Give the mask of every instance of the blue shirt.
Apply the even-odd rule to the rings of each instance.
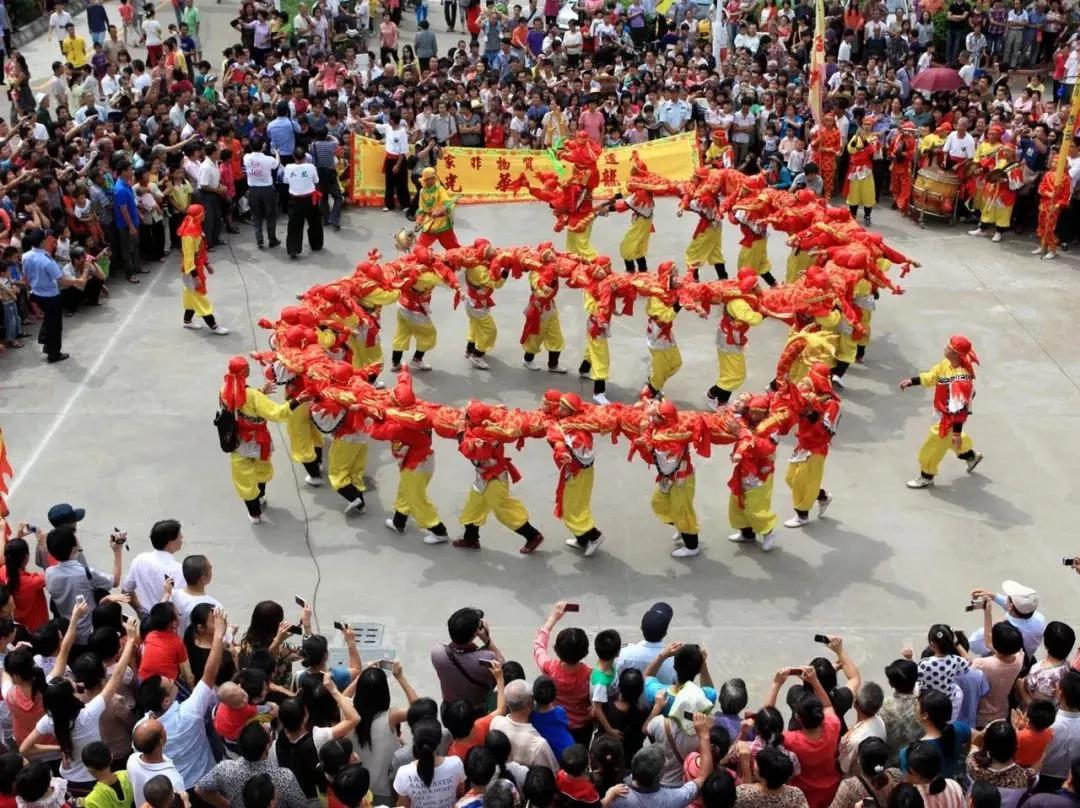
[[[45,298],[58,296],[60,292],[58,282],[62,275],[60,267],[50,255],[39,247],[35,247],[23,255],[23,269],[30,283],[30,294]]]
[[[299,124],[290,118],[284,117],[277,117],[267,125],[267,133],[272,145],[282,156],[291,157],[295,149],[296,141],[295,135],[300,131]]]
[[[564,750],[575,743],[573,737],[568,730],[568,719],[565,709],[559,705],[546,712],[531,711],[530,716],[530,722],[537,731],[548,743],[556,759],[560,761]]]
[[[956,720],[975,727],[977,719],[977,711],[980,700],[991,691],[983,671],[976,669],[970,669],[957,677],[956,681],[960,688],[963,695],[962,705]]]
[[[122,179],[117,179],[113,191],[114,220],[117,227],[127,227],[121,211],[126,208],[132,224],[137,228],[140,224],[140,220],[133,191],[126,181]]]

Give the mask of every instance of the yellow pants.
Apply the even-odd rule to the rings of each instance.
[[[692,238],[685,252],[685,262],[693,268],[705,264],[713,264],[724,263],[721,231],[717,228],[709,227],[706,231]]]
[[[825,465],[826,455],[812,454],[804,460],[789,463],[786,475],[785,481],[791,490],[794,510],[808,512],[816,500],[821,489]]]
[[[868,208],[873,207],[876,203],[876,193],[874,181],[872,174],[868,175],[859,179],[853,179],[849,180],[849,188],[845,203],[850,206],[863,206]]]
[[[777,520],[777,516],[772,510],[771,503],[773,488],[774,476],[770,475],[763,484],[744,493],[744,506],[740,508],[737,499],[733,494],[729,495],[729,520],[732,527],[736,529],[750,528],[759,535],[765,535],[773,530]]]
[[[524,352],[534,354],[538,353],[542,348],[551,351],[562,351],[565,345],[558,311],[556,308],[551,314],[541,319],[539,333],[529,335],[522,344]]]
[[[591,509],[591,497],[594,480],[594,470],[592,466],[581,470],[567,481],[563,494],[563,505],[562,520],[570,532],[576,537],[581,535],[595,528],[595,523]]]
[[[366,466],[368,451],[368,443],[359,441],[335,440],[331,441],[328,452],[328,463],[327,474],[331,487],[336,491],[350,484],[360,491],[366,491],[363,477]]]
[[[591,239],[592,223],[590,222],[584,230],[580,232],[573,232],[567,229],[566,240],[566,250],[586,260],[593,260],[599,255],[591,243]]]
[[[585,359],[591,364],[591,379],[596,380],[605,380],[609,378],[610,366],[609,339],[602,337],[598,338],[586,337]]]
[[[205,317],[213,314],[213,307],[207,295],[198,293],[183,287],[182,292],[182,304],[185,311],[194,311],[197,316]]]
[[[698,521],[694,507],[695,475],[691,474],[679,484],[675,484],[665,493],[658,486],[654,491],[651,501],[651,506],[654,513],[663,523],[672,525],[681,533],[696,535],[699,531]]]
[[[502,479],[496,479],[488,482],[482,494],[471,487],[459,520],[461,524],[483,526],[490,514],[494,513],[497,520],[510,529],[515,531],[523,526],[528,520],[528,512],[522,503],[510,495],[508,482]]]
[[[379,342],[372,346],[368,347],[360,340],[355,337],[349,337],[348,344],[352,352],[352,365],[356,368],[361,368],[383,361],[383,351]]]
[[[865,347],[870,344],[871,330],[871,325],[873,313],[873,309],[860,309],[861,315],[861,324],[865,330],[865,336],[861,339],[855,340],[855,345]]]
[[[938,424],[932,424],[926,439],[919,451],[918,458],[921,472],[930,475],[937,475],[942,459],[951,448],[957,455],[963,454],[973,449],[973,443],[970,437],[965,433],[961,433],[961,446],[958,451],[952,448],[952,433],[947,433],[945,437],[940,437],[938,433]]]
[[[815,261],[815,255],[809,251],[795,250],[793,249],[789,255],[786,266],[786,283],[794,283]]]
[[[232,452],[230,460],[230,472],[235,490],[242,500],[249,501],[259,496],[259,484],[269,482],[272,478],[274,473],[272,463],[268,461],[246,458]]]
[[[437,332],[433,323],[429,322],[421,324],[406,318],[399,310],[396,316],[397,324],[391,347],[396,351],[407,351],[415,338],[416,350],[421,351],[428,351],[435,346],[437,338]]]
[[[316,447],[322,447],[323,441],[323,435],[315,426],[310,417],[310,404],[305,402],[290,412],[286,419],[286,429],[290,447],[290,456],[293,461],[299,463],[313,462],[316,458]]]
[[[654,390],[661,391],[668,380],[673,377],[682,365],[681,353],[677,345],[664,349],[650,349],[651,361],[651,368],[648,381]]]
[[[985,205],[982,211],[981,220],[981,224],[991,224],[999,228],[1006,229],[1010,226],[1013,206],[1003,206],[991,203]]]
[[[433,472],[419,469],[401,469],[394,507],[395,511],[407,515],[411,515],[421,528],[428,529],[443,522],[428,495],[427,488]]]
[[[479,318],[467,313],[467,340],[474,344],[475,349],[484,354],[494,347],[497,336],[497,325],[490,313]]]
[[[652,220],[638,217],[632,221],[620,244],[620,256],[624,261],[642,258],[647,255],[652,225]]]
[[[739,388],[746,379],[746,364],[744,352],[728,352],[717,350],[718,372],[716,386],[724,390],[732,392]]]
[[[856,356],[857,344],[850,334],[844,334],[840,333],[836,352],[836,360],[848,363],[854,362]]]
[[[741,247],[738,256],[738,268],[751,267],[760,275],[771,271],[771,263],[767,254],[767,240],[763,238],[757,238],[750,247]]]

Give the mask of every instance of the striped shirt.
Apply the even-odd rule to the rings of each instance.
[[[311,143],[309,150],[316,168],[323,169],[336,169],[336,155],[338,147],[337,141],[331,138],[324,140],[318,140]]]
[[[965,808],[967,802],[962,787],[954,780],[946,778],[946,788],[938,794],[929,794],[929,784],[920,784],[916,786],[923,798],[925,808]]]

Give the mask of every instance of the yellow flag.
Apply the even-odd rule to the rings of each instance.
[[[1070,109],[1067,121],[1063,129],[1063,135],[1055,171],[1055,181],[1059,186],[1066,171],[1070,146],[1075,136],[1078,114],[1080,114],[1080,81],[1073,86]]]
[[[815,0],[815,27],[809,72],[810,107],[815,122],[820,124],[822,120],[822,103],[825,79],[825,13],[823,0]]]

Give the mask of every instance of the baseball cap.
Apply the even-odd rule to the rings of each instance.
[[[1033,612],[1038,608],[1038,596],[1037,591],[1012,580],[1005,580],[1002,585],[1002,592],[1012,600],[1013,605],[1017,611],[1025,614]]]
[[[48,512],[47,517],[50,523],[55,527],[62,524],[81,521],[85,516],[85,509],[79,508],[75,508],[71,505],[67,503],[60,503],[51,507]]]
[[[448,631],[451,641],[461,643],[469,642],[475,635],[479,628],[484,615],[482,610],[471,607],[464,607],[454,612],[447,621]]]
[[[673,608],[665,602],[657,602],[646,611],[641,620],[641,630],[644,637],[647,641],[654,642],[658,641],[665,636],[673,616]]]

